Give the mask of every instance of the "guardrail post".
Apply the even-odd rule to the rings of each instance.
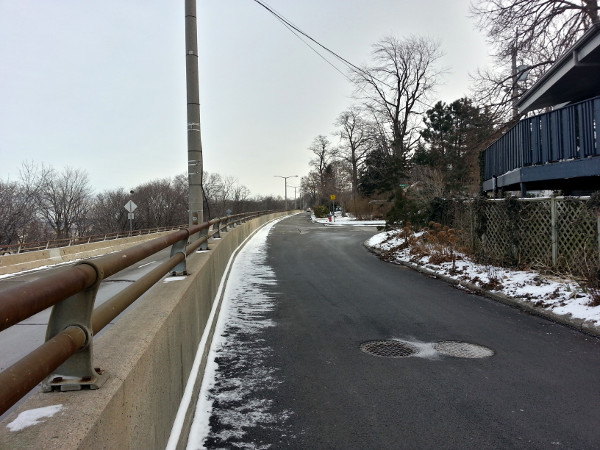
[[[199,237],[200,239],[208,236],[209,228],[207,227],[200,230],[199,235]],[[197,250],[204,251],[208,250],[208,240],[207,240],[201,244]]]
[[[172,271],[172,275],[175,276],[179,274],[184,275],[188,275],[187,271],[186,260],[187,256],[186,251],[187,237],[181,240],[174,243],[171,248],[170,257],[172,257],[178,253],[183,253],[183,260],[174,267]]]
[[[220,228],[221,221],[219,219],[213,226],[213,230],[214,232],[212,236],[214,238],[219,239],[221,238],[220,231],[221,231]]]
[[[98,288],[103,278],[103,274],[100,268],[93,263],[88,261],[79,263],[91,265],[97,273],[96,283],[90,287],[58,303],[53,307],[49,321],[46,336],[46,342],[68,327],[75,326],[81,328],[86,337],[86,345],[61,365],[42,382],[42,391],[49,392],[54,390],[67,391],[80,390],[85,387],[91,389],[97,389],[102,386],[108,377],[106,374],[102,374],[101,370],[93,368],[93,335],[91,320]]]

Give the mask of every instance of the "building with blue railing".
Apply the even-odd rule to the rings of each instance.
[[[483,190],[487,192],[519,191],[524,195],[531,190],[555,190],[567,195],[582,194],[600,190],[600,79],[600,26],[595,25],[529,89],[525,92],[516,105],[522,115],[531,111],[553,108],[551,111],[523,119],[485,150],[483,156]]]

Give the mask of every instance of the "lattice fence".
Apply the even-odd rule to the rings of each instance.
[[[570,199],[556,200],[556,229],[557,253],[555,256],[556,263],[561,269],[573,270],[579,266],[583,261],[597,261],[599,244],[600,240],[598,236],[600,232],[599,228],[600,220],[591,214],[583,202]]]
[[[577,274],[583,269],[582,265],[593,266],[599,264],[600,252],[600,219],[586,205],[586,199],[554,197],[550,199],[527,199],[483,200],[461,205],[459,209],[463,212],[455,216],[455,227],[470,232],[472,246],[480,256],[487,260],[505,265],[552,268]]]

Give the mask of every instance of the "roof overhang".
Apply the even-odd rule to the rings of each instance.
[[[549,69],[530,89],[525,92],[516,104],[519,112],[523,114],[530,111],[560,104],[576,102],[600,95],[600,25],[595,25],[589,30],[557,61]]]

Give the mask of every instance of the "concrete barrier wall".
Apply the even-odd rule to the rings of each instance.
[[[72,246],[14,254],[0,256],[0,275],[16,273],[21,271],[34,269],[48,265],[88,258],[104,254],[108,252],[119,251],[138,244],[145,241],[153,239],[172,232],[172,231],[163,232],[97,242],[86,244],[81,244]]]
[[[94,391],[35,393],[0,423],[0,448],[91,449],[153,449],[164,448],[168,440],[173,424],[216,293],[228,261],[235,249],[255,230],[269,221],[286,213],[279,213],[258,218],[231,229],[209,245],[210,251],[197,253],[188,257],[188,270],[190,274],[182,280],[167,282],[161,281],[141,298],[103,334],[94,340],[94,365],[104,370],[110,377],[101,389]],[[60,412],[42,423],[17,431],[9,431],[7,427],[21,412],[52,405],[63,405]],[[182,434],[186,439],[196,403],[199,378]],[[179,447],[184,448],[186,442],[180,442]],[[203,373],[205,360],[199,372]]]

